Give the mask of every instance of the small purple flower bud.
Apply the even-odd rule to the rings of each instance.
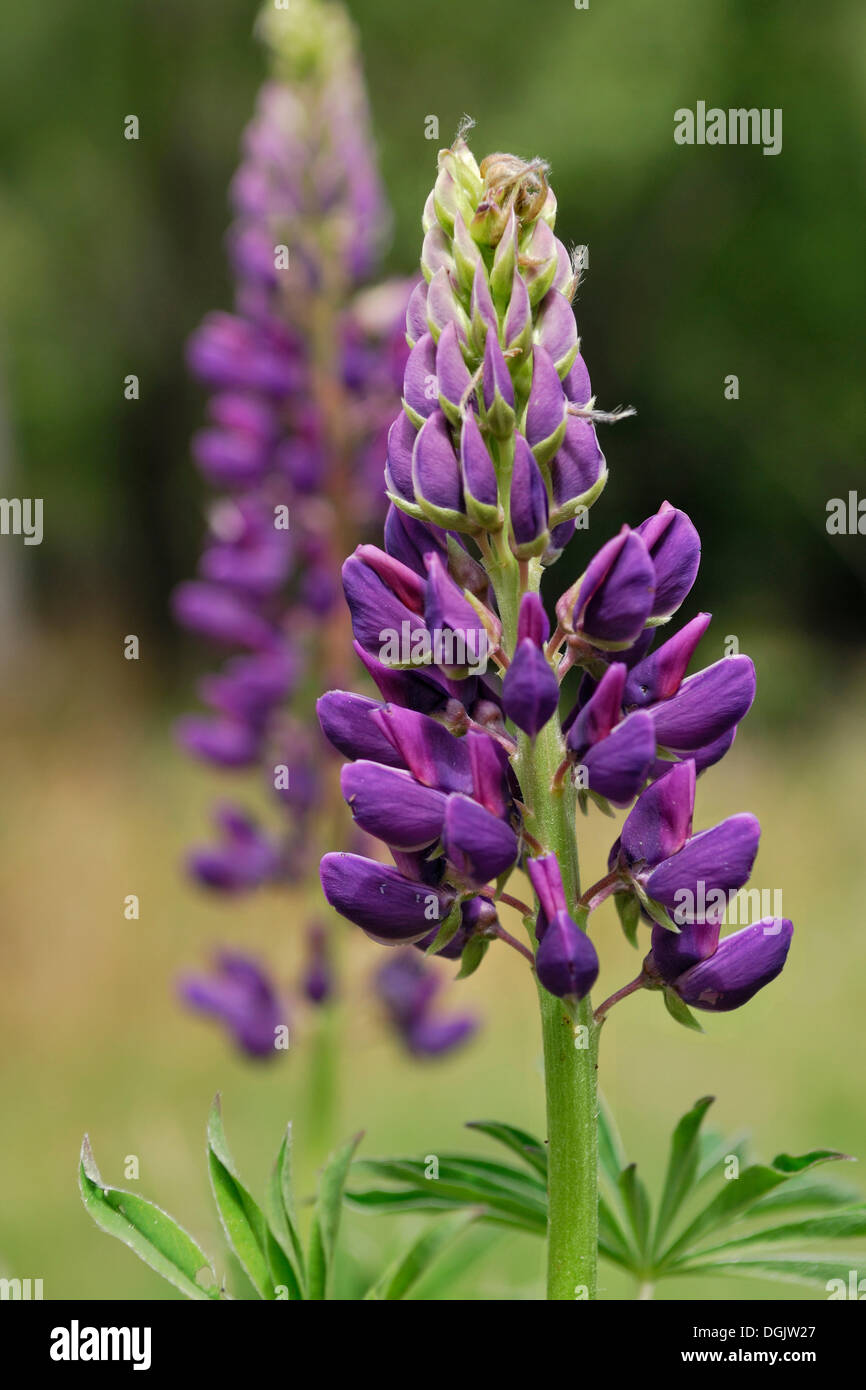
[[[700,613],[664,644],[631,668],[625,690],[624,703],[627,707],[644,707],[660,700],[666,700],[673,696],[681,686],[688,665],[711,620],[711,614]]]
[[[433,1003],[440,990],[440,978],[422,958],[410,952],[398,952],[375,973],[375,991],[385,1007],[390,1019],[409,1051],[417,1056],[430,1057],[441,1055],[460,1046],[476,1031],[477,1021],[470,1015],[439,1017],[431,1012]]]
[[[532,340],[532,329],[533,325],[531,304],[525,281],[516,267],[513,275],[510,300],[503,329],[503,335],[506,349],[510,353],[518,353],[518,360],[522,361],[528,350]]]
[[[411,503],[414,499],[414,487],[412,475],[412,461],[417,433],[417,429],[405,412],[401,412],[389,429],[387,440],[387,455],[385,471],[385,481],[389,493]]]
[[[548,494],[544,478],[524,436],[518,433],[514,438],[514,456],[510,495],[511,548],[519,560],[542,554],[548,542]]]
[[[257,763],[261,747],[261,734],[259,729],[241,719],[227,717],[211,718],[195,715],[181,717],[175,726],[178,742],[189,753],[222,767],[231,768],[249,767]]]
[[[568,400],[575,405],[584,406],[588,404],[592,397],[591,383],[588,370],[583,355],[579,353],[563,381],[563,387]]]
[[[449,913],[454,897],[452,892],[406,878],[397,869],[354,854],[328,853],[321,861],[320,871],[323,890],[328,901],[338,913],[359,926],[373,940],[384,945],[415,942],[428,934],[432,924],[441,924]]]
[[[447,421],[441,411],[437,410],[424,424],[416,437],[412,463],[412,474],[415,500],[426,516],[437,525],[447,528],[464,523],[464,511],[462,477]]]
[[[203,582],[189,581],[178,585],[172,596],[172,609],[175,619],[181,626],[220,643],[252,649],[272,647],[274,640],[274,632],[270,625],[242,599],[215,585]]]
[[[418,711],[431,713],[437,712],[446,706],[451,693],[451,683],[435,668],[401,671],[386,666],[363,648],[356,640],[352,647],[386,702],[406,706]]]
[[[459,336],[465,340],[470,322],[459,301],[457,287],[454,276],[443,266],[436,271],[428,287],[426,307],[428,327],[436,340],[451,322],[456,326]]]
[[[605,485],[607,474],[605,458],[599,446],[594,427],[590,421],[569,415],[566,421],[564,438],[549,465],[553,498],[553,515],[555,520],[572,517],[595,500]]]
[[[624,526],[619,534],[606,543],[591,561],[579,585],[573,616],[574,629],[595,645],[614,649],[627,646],[637,639],[652,611],[655,578],[653,565],[644,541],[637,533]]]
[[[599,961],[593,943],[565,911],[557,911],[548,922],[537,950],[535,966],[538,979],[547,991],[559,998],[579,1000],[589,994],[599,974]]]
[[[657,619],[671,617],[693,587],[700,561],[701,545],[696,528],[685,513],[664,502],[658,512],[636,528],[642,536],[649,551],[655,571],[655,594],[651,616]]]
[[[274,1056],[277,1030],[286,1025],[284,1007],[271,981],[256,961],[235,952],[223,951],[216,957],[216,971],[211,977],[187,976],[179,981],[179,993],[184,1002],[197,1011],[211,1016],[223,1023],[239,1048],[249,1056],[259,1058]]]
[[[746,927],[722,940],[717,949],[710,957],[692,966],[677,978],[673,987],[686,1004],[705,1011],[724,1012],[737,1008],[749,1001],[757,992],[779,975],[785,963],[793,934],[791,920],[768,918]]]
[[[410,773],[365,760],[344,765],[341,772],[341,789],[355,821],[367,833],[402,851],[417,851],[435,843],[441,834],[446,808],[446,797],[442,792],[423,785],[415,780]]]
[[[577,329],[573,311],[568,300],[557,289],[550,289],[539,307],[535,332],[536,341],[548,352],[560,376],[564,377],[570,369],[576,357],[578,348]]]
[[[456,327],[452,322],[443,330],[437,346],[436,357],[436,371],[440,406],[452,424],[459,425],[471,387],[471,376],[464,360]]]
[[[505,439],[510,435],[514,425],[514,389],[509,370],[495,331],[487,333],[484,349],[482,377],[483,417],[495,438]]]
[[[410,296],[406,312],[406,334],[410,347],[414,348],[418,343],[429,331],[427,323],[426,303],[427,297],[427,284],[422,281],[416,285]]]
[[[404,377],[404,404],[411,421],[418,428],[438,407],[438,387],[436,379],[436,347],[432,334],[426,332],[412,348],[406,365]]]
[[[255,725],[263,723],[274,706],[283,702],[293,689],[298,673],[297,663],[291,650],[284,648],[229,660],[218,674],[206,676],[199,682],[198,688],[202,700],[212,708],[233,718]]]
[[[483,263],[479,261],[474,275],[471,299],[471,320],[473,345],[480,356],[484,348],[488,330],[492,330],[493,337],[498,334],[498,321]]]
[[[307,949],[308,957],[302,980],[302,987],[304,995],[312,1004],[320,1006],[328,1002],[334,995],[334,979],[328,943],[328,932],[320,923],[314,923],[307,930]]]
[[[652,707],[650,711],[655,724],[657,741],[660,746],[681,753],[702,748],[724,735],[743,718],[753,703],[755,691],[755,670],[751,659],[744,655],[724,658],[685,680],[672,698]]]
[[[543,645],[549,635],[549,622],[539,595],[527,592],[522,598],[518,618],[517,642],[514,655],[503,682],[503,702],[506,715],[532,740],[557,709],[559,701],[559,685],[555,674],[543,651]]]
[[[464,418],[461,434],[460,453],[464,499],[467,512],[471,518],[487,529],[497,529],[501,519],[496,472],[474,414],[470,412]]]
[[[526,437],[538,462],[543,465],[550,460],[563,442],[566,428],[566,399],[559,376],[550,356],[542,346],[536,346],[533,352],[533,372],[526,419]]]
[[[191,442],[191,453],[205,479],[214,486],[238,489],[253,486],[261,481],[268,463],[268,447],[251,435],[234,430],[208,428],[196,431]]]
[[[567,913],[567,903],[557,856],[553,853],[526,860],[526,868],[539,902],[539,910],[536,923],[536,938],[540,942],[549,923],[560,912]]]
[[[481,887],[498,876],[517,861],[519,849],[517,837],[509,826],[471,798],[458,794],[452,794],[447,801],[442,841],[446,857],[462,880],[468,884]]]
[[[214,819],[221,833],[221,844],[192,850],[187,861],[190,872],[202,885],[224,892],[242,892],[258,886],[274,876],[278,867],[278,856],[275,848],[245,813],[231,806],[224,805],[217,809]]]

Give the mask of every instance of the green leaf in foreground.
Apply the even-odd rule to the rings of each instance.
[[[332,1278],[345,1184],[354,1153],[363,1135],[358,1133],[338,1149],[328,1160],[321,1174],[309,1244],[308,1275],[307,1286],[309,1298],[315,1300],[327,1299]]]
[[[260,1208],[241,1182],[229,1152],[222,1124],[219,1095],[217,1096],[210,1113],[207,1132],[207,1161],[213,1195],[227,1240],[260,1298],[270,1300],[276,1298],[276,1285],[285,1282],[288,1272],[288,1260],[283,1256],[283,1264],[279,1265],[277,1244],[270,1232]],[[272,1277],[271,1261],[278,1265],[277,1278]]]
[[[426,1230],[416,1240],[371,1287],[365,1298],[379,1300],[396,1300],[403,1299],[445,1247],[478,1219],[480,1212],[470,1208],[444,1217]]]
[[[193,1239],[173,1218],[152,1203],[133,1193],[105,1185],[100,1175],[86,1135],[82,1144],[79,1171],[80,1189],[85,1208],[100,1228],[121,1240],[149,1266],[187,1297],[194,1300],[220,1299],[220,1291],[210,1261]]]

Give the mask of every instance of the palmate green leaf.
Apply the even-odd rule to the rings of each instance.
[[[464,1199],[426,1196],[412,1189],[402,1190],[369,1189],[346,1191],[347,1204],[362,1210],[369,1210],[384,1213],[425,1212],[446,1212],[464,1210],[471,1204]],[[546,1234],[546,1215],[543,1222],[511,1216],[490,1208],[485,1208],[484,1220],[486,1224],[494,1225],[508,1229],[542,1235]]]
[[[860,1191],[852,1186],[832,1183],[804,1182],[793,1180],[761,1199],[743,1213],[743,1218],[747,1220],[767,1214],[771,1215],[779,1211],[844,1207],[858,1203],[862,1197]]]
[[[737,1249],[746,1246],[802,1240],[848,1238],[866,1236],[866,1203],[861,1203],[850,1209],[828,1215],[814,1217],[764,1228],[727,1239],[722,1244],[693,1251],[693,1257],[715,1256],[719,1252]]]
[[[782,1154],[783,1167],[754,1164],[742,1171],[737,1178],[726,1181],[722,1189],[696,1217],[665,1252],[660,1261],[663,1268],[693,1248],[697,1240],[707,1232],[729,1223],[742,1214],[762,1197],[788,1180],[792,1174],[806,1171],[817,1164],[846,1157],[833,1151],[824,1150],[794,1158]]]
[[[442,1155],[438,1161],[438,1179],[425,1178],[423,1165],[417,1160],[360,1160],[354,1167],[384,1180],[402,1183],[423,1196],[432,1196],[462,1205],[484,1205],[487,1210],[513,1219],[533,1229],[546,1229],[546,1190],[517,1170],[508,1171],[508,1180],[504,1182],[486,1169],[474,1164],[471,1157]]]
[[[333,1267],[343,1203],[345,1183],[355,1150],[363,1136],[360,1131],[333,1153],[325,1164],[320,1178],[310,1236],[307,1272],[307,1293],[311,1300],[327,1300],[333,1277]]]
[[[86,1134],[82,1144],[79,1171],[80,1190],[85,1208],[99,1227],[122,1241],[152,1269],[191,1300],[219,1300],[220,1292],[210,1261],[190,1235],[171,1217],[157,1206],[135,1194],[105,1185],[98,1169]]]
[[[611,1112],[602,1095],[598,1096],[598,1140],[599,1162],[602,1173],[616,1190],[621,1171],[626,1165],[626,1158],[624,1149]]]
[[[648,1253],[651,1216],[651,1207],[649,1197],[644,1184],[637,1174],[637,1164],[631,1164],[620,1173],[618,1187],[624,1209],[634,1238],[635,1249],[642,1262]]]
[[[467,1122],[466,1128],[474,1129],[501,1143],[524,1160],[531,1168],[543,1178],[546,1184],[548,1167],[546,1147],[542,1142],[522,1129],[499,1122],[491,1121]]]
[[[241,1182],[229,1152],[222,1124],[220,1099],[217,1095],[210,1113],[207,1131],[207,1159],[211,1185],[221,1224],[228,1242],[259,1297],[268,1300],[276,1298],[276,1284],[291,1286],[292,1272],[287,1258],[272,1235],[258,1205]]]
[[[695,1183],[696,1188],[713,1177],[722,1176],[723,1166],[729,1158],[736,1157],[740,1166],[747,1165],[748,1144],[744,1137],[733,1139],[717,1133],[702,1133],[700,1137],[700,1158]]]
[[[399,1300],[404,1298],[444,1248],[480,1217],[481,1209],[469,1209],[456,1212],[436,1223],[423,1233],[383,1274],[374,1284],[366,1295],[366,1300]]]
[[[286,1283],[290,1300],[296,1301],[304,1298],[305,1273],[304,1255],[295,1217],[291,1172],[292,1128],[289,1123],[270,1177],[266,1199],[266,1207],[271,1230],[283,1253],[289,1267],[287,1279],[278,1280],[272,1269],[276,1283]]]
[[[787,1258],[783,1256],[769,1258],[732,1256],[702,1263],[685,1263],[676,1269],[676,1275],[727,1275],[762,1278],[785,1283],[794,1283],[821,1287],[824,1291],[831,1280],[841,1280],[847,1290],[851,1268],[851,1256],[842,1253],[812,1257],[798,1254]],[[854,1272],[859,1279],[861,1270]]]
[[[598,1212],[599,1230],[599,1251],[612,1261],[627,1269],[635,1269],[641,1262],[630,1243],[613,1210],[603,1197],[599,1196]]]
[[[714,1098],[703,1097],[682,1117],[673,1131],[663,1189],[657,1217],[653,1240],[653,1249],[657,1252],[683,1202],[695,1184],[700,1160],[700,1131],[703,1120]]]

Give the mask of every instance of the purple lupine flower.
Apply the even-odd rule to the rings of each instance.
[[[186,716],[177,728],[185,749],[226,769],[259,769],[272,798],[279,829],[261,829],[239,808],[220,812],[218,842],[190,854],[190,870],[199,881],[227,893],[248,890],[270,881],[303,880],[318,857],[318,829],[335,823],[326,799],[333,796],[310,692],[322,687],[335,655],[334,631],[342,631],[339,531],[354,527],[357,542],[385,513],[380,467],[408,356],[402,328],[411,285],[400,281],[362,288],[377,268],[389,222],[370,140],[369,119],[351,23],[339,5],[310,2],[269,11],[259,21],[273,68],[243,139],[243,157],[230,191],[234,217],[227,244],[236,284],[234,311],[210,314],[189,340],[188,359],[192,372],[210,392],[206,423],[192,441],[193,458],[206,483],[224,495],[208,507],[208,529],[196,579],[179,586],[173,598],[174,615],[181,626],[236,653],[198,685],[206,713]],[[323,701],[319,717],[334,745],[385,767],[406,768],[383,730],[364,715],[377,701],[350,693]],[[307,997],[330,993],[326,923],[312,923]],[[366,565],[363,547],[354,569],[377,596],[398,563],[382,551],[379,571]],[[438,676],[432,708],[455,698],[450,684]]]
[[[189,855],[189,868],[192,875],[204,886],[228,893],[247,891],[269,880],[276,872],[279,862],[279,850],[275,842],[261,831],[256,824],[244,811],[229,805],[223,805],[215,811],[214,819],[221,833],[220,841],[212,845],[192,850]]]
[[[477,1030],[477,1020],[470,1014],[441,1015],[434,1007],[441,988],[441,977],[414,952],[398,951],[376,972],[373,989],[385,1008],[390,1022],[411,1054],[422,1057],[439,1056],[458,1048],[470,1039]]]
[[[620,867],[624,877],[640,895],[662,905],[680,925],[721,922],[729,895],[743,886],[750,876],[758,848],[761,827],[754,816],[746,814],[735,815],[708,830],[691,834],[696,769],[692,760],[674,766],[642,794],[624,824],[620,839],[612,854],[612,862]]]
[[[643,964],[646,973],[672,989],[689,1006],[711,1012],[728,1012],[745,1004],[761,989],[779,975],[786,961],[793,933],[793,926],[789,919],[765,918],[719,940],[719,925],[687,926],[678,936],[659,925],[653,929],[651,951]],[[675,944],[672,948],[665,938],[671,938]]]
[[[536,935],[539,943],[536,955],[536,972],[541,983],[551,993],[561,998],[579,1000],[589,993],[599,973],[599,962],[593,943],[569,915],[558,861],[555,855],[551,854],[527,861],[527,870],[538,898],[539,909],[536,921]]]
[[[544,645],[550,634],[549,621],[539,597],[533,594],[525,594],[522,599],[518,618],[517,641],[514,654],[504,679],[502,693],[505,712],[522,731],[533,738],[552,716],[559,704],[559,685],[555,674],[544,653]]]
[[[214,973],[209,976],[186,976],[179,981],[178,989],[183,1002],[193,1009],[216,1019],[228,1030],[238,1048],[249,1056],[262,1059],[275,1056],[280,1030],[287,1027],[285,1008],[271,980],[260,964],[251,958],[232,951],[221,951],[216,955]]]
[[[724,897],[747,881],[757,850],[759,826],[751,815],[734,816],[707,831],[692,833],[695,776],[726,753],[754,696],[754,669],[748,658],[728,658],[689,677],[686,671],[710,619],[701,613],[658,647],[654,637],[691,592],[700,560],[699,536],[690,518],[667,502],[637,527],[624,526],[595,554],[558,604],[554,638],[539,593],[541,568],[554,562],[605,485],[607,470],[594,425],[620,416],[596,411],[571,307],[579,273],[553,231],[556,206],[543,163],[495,153],[478,165],[461,135],[439,155],[437,180],[423,211],[422,284],[409,297],[402,409],[389,430],[384,480],[390,501],[383,553],[366,546],[349,559],[344,576],[356,650],[383,699],[378,707],[350,707],[339,693],[322,703],[322,725],[345,758],[342,786],[358,822],[389,849],[395,866],[330,853],[321,863],[325,894],[337,910],[384,944],[408,942],[476,967],[494,937],[525,951],[497,921],[497,900],[524,909],[503,887],[514,868],[527,866],[537,899],[535,969],[543,987],[567,1001],[568,1017],[596,982],[598,955],[583,926],[599,902],[614,892],[628,933],[641,912],[655,926],[654,947],[676,987],[709,1001],[714,986],[690,976],[743,950],[718,944],[722,912],[706,896]],[[564,777],[570,768],[581,799],[633,808],[610,855],[609,873],[573,905],[566,902],[558,861],[541,842],[559,798],[571,832],[575,798]],[[484,636],[491,669],[478,670],[435,645],[441,634]],[[572,665],[582,669],[575,708],[557,724],[559,683]],[[776,967],[778,955],[744,972],[751,981]],[[737,994],[733,983],[713,995],[713,1008]],[[526,766],[532,774],[528,800],[520,784]],[[406,640],[386,644],[384,628]],[[529,737],[515,740],[506,720]]]

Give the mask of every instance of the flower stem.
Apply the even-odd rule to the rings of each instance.
[[[547,1296],[549,1300],[595,1299],[597,1291],[598,1198],[597,1161],[597,1031],[589,998],[582,1000],[571,1017],[561,1002],[539,985],[545,1072],[548,1148],[548,1241]],[[557,854],[568,903],[576,905],[580,895],[578,856],[575,828],[576,793],[568,781],[559,796],[551,796],[551,785],[566,752],[558,720],[554,716],[533,740],[520,735],[516,768],[527,813],[527,827],[545,851]],[[519,592],[517,574],[503,565],[493,577],[506,641],[514,648]],[[529,574],[530,587],[538,591],[541,567],[532,562]]]

